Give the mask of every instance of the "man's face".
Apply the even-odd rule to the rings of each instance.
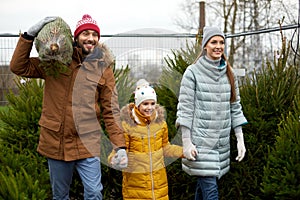
[[[78,36],[76,40],[77,43],[80,48],[81,46],[84,55],[89,55],[87,54],[91,53],[98,44],[99,36],[97,32],[93,30],[83,30]]]

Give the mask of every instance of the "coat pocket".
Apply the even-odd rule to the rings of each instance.
[[[59,131],[61,126],[61,122],[52,120],[48,118],[43,115],[42,115],[39,121],[39,125],[50,130],[57,132]]]

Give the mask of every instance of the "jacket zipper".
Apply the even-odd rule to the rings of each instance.
[[[145,147],[144,144],[145,146],[144,141],[144,136],[143,135],[141,136],[142,142],[142,152],[145,152]]]
[[[153,167],[151,148],[151,139],[150,135],[151,136],[149,124],[147,125],[148,139],[148,147],[149,155],[150,167],[150,171],[151,185],[152,195],[152,199],[155,200],[154,186],[153,173]]]

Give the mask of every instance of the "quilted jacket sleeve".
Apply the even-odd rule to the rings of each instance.
[[[163,129],[164,130],[163,135],[163,142],[162,147],[163,145],[164,156],[169,157],[173,157],[182,158],[183,156],[183,152],[182,147],[178,145],[172,144],[169,142],[168,133],[168,129],[167,124],[168,123],[164,122]]]
[[[195,107],[194,103],[195,101],[195,78],[193,73],[188,67],[182,77],[182,79],[179,94],[179,101],[177,107],[177,116],[176,125],[177,129],[180,125],[185,126],[190,129],[191,129]]]
[[[236,97],[236,101],[232,103],[231,104],[231,118],[232,128],[234,128],[238,126],[244,125],[248,123],[243,113],[242,108],[240,101],[240,96],[238,82],[236,78],[235,79],[235,83]]]

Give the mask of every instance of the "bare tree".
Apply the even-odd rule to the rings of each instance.
[[[185,31],[189,32],[190,33],[197,32],[199,23],[198,21],[199,17],[199,11],[198,4],[194,1],[196,0],[185,0],[185,2],[180,4],[181,13],[180,11],[177,16],[174,17],[174,21],[177,26]]]
[[[281,20],[284,15],[289,19],[285,23],[290,24],[296,23],[297,8],[295,8],[295,0],[262,0],[221,0],[206,1],[205,7],[206,9],[206,25],[211,26],[218,26],[223,29],[226,35],[232,35],[236,33],[259,30],[278,26],[278,20]],[[277,35],[271,34],[256,34],[249,36],[233,37],[226,39],[226,52],[229,60],[233,66],[243,67],[251,71],[255,68],[260,67],[264,55],[272,53],[278,47],[276,44],[280,44],[279,32]],[[182,12],[186,13],[183,15],[179,15],[175,22],[176,25],[185,30],[197,32],[198,25],[197,20],[199,16],[199,9],[195,0],[186,0],[184,4],[182,4]],[[245,63],[247,63],[248,67],[245,67]]]

